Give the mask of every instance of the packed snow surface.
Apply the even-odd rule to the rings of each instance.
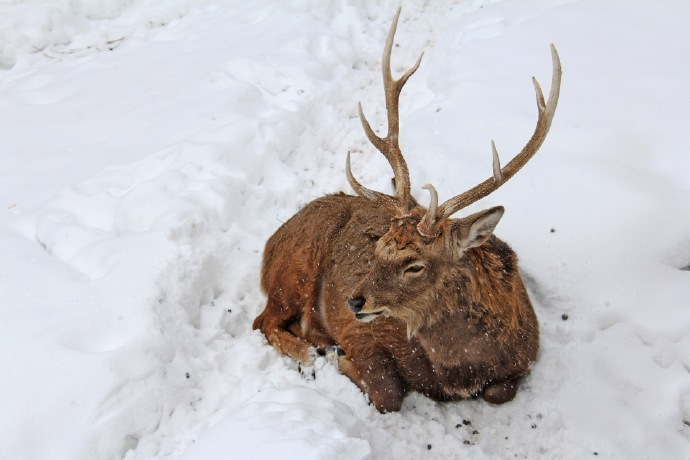
[[[279,225],[315,197],[349,189],[344,172],[345,154],[351,150],[355,175],[371,189],[390,191],[391,168],[366,140],[355,112],[359,100],[377,131],[386,126],[379,57],[397,2],[338,1],[86,0],[0,1],[0,370],[0,459],[145,459],[298,458],[302,459],[539,458],[690,458],[690,1],[488,0],[405,2],[393,54],[393,71],[398,76],[424,51],[422,66],[407,84],[401,99],[401,147],[409,163],[414,194],[423,204],[429,199],[420,185],[434,183],[443,201],[491,175],[490,139],[495,139],[505,164],[530,138],[536,119],[532,74],[547,88],[551,70],[549,43],[557,44],[564,70],[560,102],[550,134],[538,155],[510,183],[462,213],[502,204],[507,211],[496,233],[516,250],[540,322],[542,351],[514,401],[498,407],[476,400],[438,404],[418,394],[408,395],[400,412],[380,415],[353,384],[322,358],[317,361],[313,378],[274,350],[250,324],[265,305],[258,281],[263,244]]]

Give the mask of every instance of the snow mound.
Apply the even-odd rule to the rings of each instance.
[[[496,232],[516,250],[542,329],[542,352],[514,401],[498,407],[476,400],[440,405],[418,394],[409,395],[399,413],[380,415],[352,383],[323,358],[308,370],[274,351],[250,325],[266,301],[259,288],[261,254],[267,237],[302,206],[319,195],[348,190],[344,172],[345,153],[351,150],[354,174],[371,189],[390,190],[390,168],[366,141],[355,112],[359,100],[376,131],[386,129],[379,56],[396,3],[177,0],[163,3],[146,0],[32,0],[0,4],[0,115],[4,154],[0,158],[0,298],[3,309],[1,361],[4,417],[0,423],[0,458],[203,459],[235,457],[374,458],[684,458],[690,447],[690,158],[685,130],[690,120],[690,64],[677,57],[690,55],[688,2],[500,1],[440,2],[404,5],[393,57],[393,73],[401,73],[425,50],[425,60],[401,96],[401,143],[410,167],[413,193],[425,203],[420,185],[432,181],[443,201],[491,175],[489,139],[496,139],[504,164],[520,149],[533,130],[536,117],[530,75],[546,83],[550,74],[549,43],[556,43],[564,65],[563,89],[551,132],[541,151],[513,181],[466,212],[501,204],[508,210]]]

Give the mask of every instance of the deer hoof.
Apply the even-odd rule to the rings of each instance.
[[[338,356],[343,356],[346,354],[344,349],[337,345],[333,345],[335,346],[331,346],[327,347],[326,354],[335,354]]]
[[[312,366],[305,366],[301,364],[298,363],[298,370],[302,376],[302,378],[306,380],[307,381],[314,381],[315,379],[315,368]]]
[[[324,352],[324,356],[326,360],[337,368],[339,368],[339,361],[340,357],[345,356],[345,351],[339,346],[336,345],[332,346],[325,347]]]
[[[499,383],[490,385],[485,388],[482,394],[484,400],[492,404],[502,404],[512,400],[515,396],[518,388],[516,380],[509,380]]]

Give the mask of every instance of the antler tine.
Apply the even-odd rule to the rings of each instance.
[[[538,119],[534,133],[523,149],[503,168],[500,167],[498,156],[495,146],[492,140],[494,172],[493,176],[469,190],[443,203],[438,209],[434,222],[439,222],[493,192],[515,175],[537,152],[548,134],[558,103],[562,72],[560,60],[555,46],[551,43],[551,49],[553,68],[551,86],[548,101],[544,102],[544,97],[539,83],[533,78],[538,109]]]
[[[399,98],[402,88],[409,78],[419,67],[423,54],[421,54],[414,66],[410,69],[398,80],[393,79],[391,69],[390,60],[396,29],[402,7],[399,7],[393,20],[384,48],[382,62],[382,69],[386,102],[388,127],[387,136],[383,138],[375,134],[364,114],[360,103],[358,107],[359,117],[368,139],[387,159],[394,172],[396,187],[396,197],[399,202],[398,211],[404,215],[408,212],[411,204],[411,198],[409,172],[407,165],[399,146]]]
[[[349,183],[353,190],[360,196],[372,202],[379,202],[395,213],[398,209],[398,205],[397,201],[394,197],[378,192],[369,189],[360,184],[354,177],[351,170],[350,157],[350,152],[348,152],[346,159],[346,176]]]
[[[430,194],[430,204],[425,215],[417,226],[417,228],[420,234],[427,237],[435,237],[436,236],[436,224],[435,226],[438,201],[438,193],[432,184],[426,184],[421,188],[428,190]]]

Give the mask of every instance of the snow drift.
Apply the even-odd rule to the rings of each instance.
[[[390,175],[386,162],[367,143],[356,116],[356,101],[363,100],[373,126],[383,125],[385,113],[380,78],[380,50],[397,2],[237,1],[30,1],[0,4],[0,245],[0,303],[2,311],[0,458],[266,458],[279,454],[286,458],[584,458],[684,458],[690,447],[690,146],[685,131],[690,121],[690,39],[690,6],[686,1],[451,1],[404,4],[393,61],[394,72],[404,69],[424,50],[423,66],[407,85],[401,100],[401,145],[409,163],[414,194],[425,201],[420,185],[433,181],[443,200],[491,175],[490,139],[495,139],[505,161],[521,148],[533,129],[535,113],[530,76],[549,81],[549,42],[557,43],[565,71],[559,109],[544,147],[517,178],[466,212],[501,204],[508,210],[496,233],[518,252],[542,331],[542,352],[514,402],[496,408],[476,400],[440,405],[413,393],[399,413],[379,415],[356,387],[322,359],[312,380],[303,378],[294,362],[277,354],[250,325],[265,301],[258,284],[262,246],[271,233],[305,203],[323,194],[348,190],[344,172],[345,153],[351,150],[357,178],[370,187],[386,191]]]

